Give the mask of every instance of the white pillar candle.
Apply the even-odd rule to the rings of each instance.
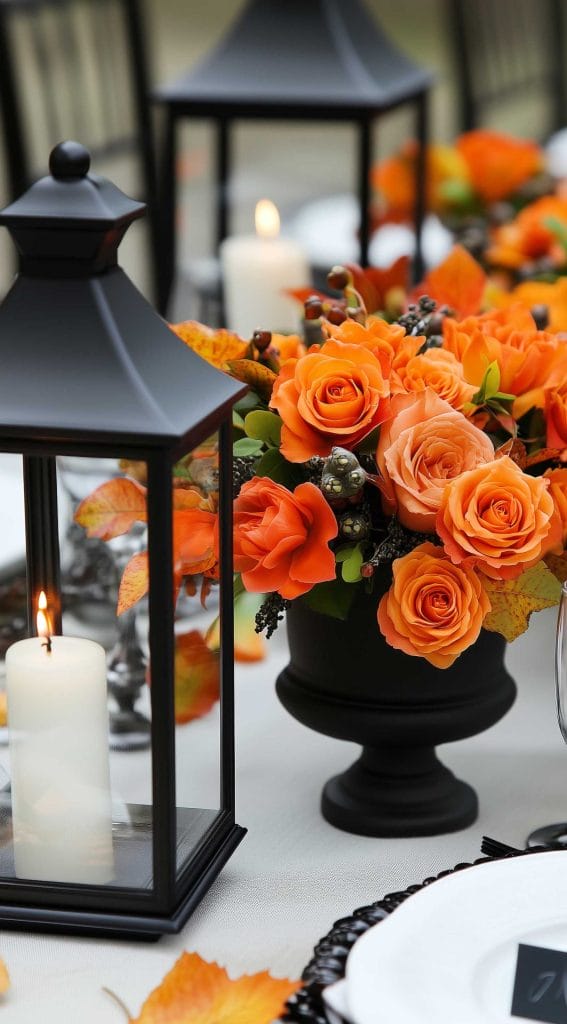
[[[227,328],[248,339],[257,328],[285,333],[297,331],[300,325],[302,307],[300,303],[285,294],[287,289],[310,286],[310,273],[305,253],[294,240],[279,237],[279,215],[276,207],[268,200],[261,200],[256,207],[256,236],[231,236],[221,243],[220,254],[223,282],[225,311]]]
[[[103,884],[113,880],[114,870],[108,742],[108,717],[106,687],[106,661],[104,648],[89,639],[53,636],[48,644],[40,637],[25,639],[12,645],[6,653],[6,677],[12,789],[12,815],[16,877],[57,882]]]

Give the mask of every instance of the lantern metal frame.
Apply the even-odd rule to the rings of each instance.
[[[421,233],[425,213],[426,169],[425,152],[429,133],[427,99],[435,76],[397,49],[366,9],[364,0],[253,0],[249,0],[218,45],[191,71],[153,91],[152,100],[165,114],[161,161],[161,235],[159,239],[158,308],[165,316],[175,279],[177,129],[180,122],[188,118],[211,120],[215,126],[215,238],[217,247],[229,233],[230,208],[231,132],[236,121],[350,122],[357,130],[356,190],[360,212],[359,245],[361,265],[367,265],[370,239],[370,172],[372,161],[372,123],[381,116],[408,104],[414,108],[417,144],[414,277],[420,281],[423,269]]]
[[[29,607],[40,588],[57,592],[59,565],[55,456],[117,457],[146,461],[148,482],[149,640],[152,669],[151,704],[152,773],[152,889],[0,878],[0,923],[3,927],[150,939],[179,931],[246,832],[235,821],[231,412],[245,388],[192,353],[156,314],[117,265],[116,249],[129,223],[144,213],[144,206],[128,199],[106,180],[88,174],[89,154],[77,143],[63,143],[51,153],[50,174],[0,214],[0,223],[8,226],[20,252],[20,274],[0,308],[0,352],[7,372],[0,382],[0,451],[23,455]],[[176,861],[177,811],[176,803],[174,694],[173,685],[174,619],[172,544],[172,472],[175,462],[218,429],[220,453],[219,538],[221,574],[220,603],[221,624],[220,797],[214,820],[179,873]],[[132,387],[131,401],[143,402],[138,415],[133,404],[113,420],[111,375],[114,368]],[[94,355],[70,350],[71,322],[76,316],[80,333],[93,309],[92,295],[101,316],[82,345],[100,345]],[[109,394],[100,394],[100,411],[91,396],[108,373]],[[41,351],[38,330],[46,314],[47,351]],[[37,407],[30,407],[30,392],[37,393]],[[37,351],[36,380],[30,353]],[[162,403],[170,381],[171,403]],[[83,421],[77,411],[84,401],[86,410]]]

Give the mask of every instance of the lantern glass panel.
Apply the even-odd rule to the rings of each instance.
[[[25,644],[7,653],[8,747],[3,748],[0,761],[12,783],[0,796],[3,817],[0,842],[0,877],[44,882],[104,886],[152,894],[154,882],[153,859],[151,717],[148,689],[148,606],[144,597],[119,615],[117,603],[120,580],[147,547],[144,480],[146,463],[64,456],[56,460],[58,512],[59,563],[51,580],[46,582],[48,632],[51,638],[51,650],[36,634],[35,614]],[[42,584],[38,578],[29,581],[30,608],[36,609]],[[23,521],[23,492],[19,509],[10,510]],[[77,523],[74,518],[82,501],[83,515]],[[57,626],[58,603],[62,612],[62,627]],[[101,488],[109,488],[102,503],[98,495]],[[118,525],[112,514],[125,516]],[[59,588],[52,585],[59,575]],[[100,537],[87,536],[98,530]]]
[[[217,516],[219,485],[219,436],[215,433],[179,460],[173,467],[173,522],[174,562],[184,576],[176,605],[174,645],[177,850],[176,854],[177,872],[181,872],[202,839],[220,813],[220,694],[221,632],[219,623],[220,599]]]

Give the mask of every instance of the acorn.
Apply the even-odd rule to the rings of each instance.
[[[320,298],[314,295],[309,297],[304,303],[305,319],[310,320],[315,320],[320,318],[323,314],[323,305]]]
[[[337,305],[335,305],[330,307],[327,313],[327,320],[334,325],[338,326],[346,321],[347,315],[343,308]]]
[[[331,288],[337,291],[343,291],[346,287],[352,283],[352,278],[350,272],[344,267],[336,264],[329,272],[327,276],[328,283]]]
[[[256,349],[261,353],[268,349],[272,340],[272,332],[265,330],[258,329],[253,332],[252,341]]]

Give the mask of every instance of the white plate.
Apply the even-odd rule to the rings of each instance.
[[[557,851],[486,863],[445,877],[407,899],[391,916],[370,929],[357,941],[348,958],[346,975],[348,1006],[355,1024],[421,1024],[431,1021],[442,1024],[511,1024],[510,1015],[518,942],[567,951],[567,852]]]

